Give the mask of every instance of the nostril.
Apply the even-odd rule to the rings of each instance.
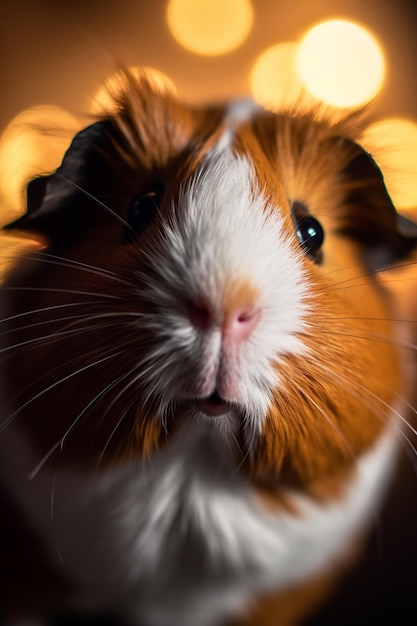
[[[253,311],[247,311],[245,310],[238,314],[237,318],[237,322],[242,323],[250,322],[250,321],[253,317],[255,312]]]
[[[228,317],[225,321],[224,330],[229,337],[238,341],[246,339],[251,333],[256,326],[260,317],[260,310],[253,307],[244,307]]]
[[[212,323],[212,314],[209,305],[204,299],[200,299],[194,302],[190,302],[189,307],[189,316],[192,324],[197,328],[201,330],[205,330],[209,328]]]

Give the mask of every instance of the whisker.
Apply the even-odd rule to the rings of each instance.
[[[66,440],[70,433],[76,425],[94,404],[107,394],[113,387],[126,377],[130,375],[130,372],[126,373],[112,381],[103,389],[91,399],[88,403],[73,421],[62,437],[58,440],[42,458],[29,475],[27,479],[31,480],[35,477],[49,459],[58,449],[62,451]],[[125,351],[123,351],[113,356],[117,356]]]
[[[330,335],[356,339],[373,342],[380,343],[393,346],[398,348],[407,349],[413,351],[417,351],[417,344],[404,340],[380,333],[375,333],[364,335],[356,334],[348,332],[336,331],[329,328],[327,332]]]
[[[80,327],[72,328],[49,334],[38,337],[20,342],[4,348],[0,349],[0,354],[8,352],[15,350],[19,348],[30,346],[36,346],[44,341],[51,341],[55,339],[61,339],[75,334],[88,332],[92,330],[107,329],[111,326],[108,324],[103,325],[99,326],[95,325]],[[116,321],[115,323],[112,325],[116,325]]]
[[[382,322],[391,322],[395,324],[398,323],[402,323],[410,325],[411,324],[417,324],[417,320],[415,319],[399,318],[393,317],[359,316],[351,316],[347,317],[337,316],[332,316],[332,320],[337,321],[359,321]]]
[[[332,270],[327,271],[322,274],[323,277],[327,277],[335,274],[339,274],[347,271],[358,270],[361,272],[357,277],[352,277],[345,280],[355,280],[353,279],[369,276],[375,275],[375,272],[369,272],[364,275],[363,268],[363,264],[359,263],[355,263],[354,265],[339,267]]]
[[[370,278],[378,275],[384,275],[385,273],[394,272],[401,269],[413,267],[417,265],[417,261],[408,262],[396,265],[395,268],[391,267],[387,267],[376,271],[363,271],[363,267],[361,264],[357,264],[336,269],[323,274],[323,276],[328,276],[337,273],[342,273],[345,271],[357,269],[361,272],[354,276],[340,280],[327,287],[329,289],[333,290],[333,288],[338,287],[347,283],[356,281],[362,278]],[[383,276],[383,280],[384,284],[390,282],[400,282],[406,279],[404,277],[395,277],[393,276],[388,279]],[[359,285],[352,285],[352,287],[359,286],[366,286],[367,282]]]
[[[3,349],[0,352],[8,350],[28,343],[35,342],[57,336],[65,336],[70,330],[72,332],[77,321],[86,320],[91,322],[115,317],[118,323],[121,318],[129,318],[140,319],[146,316],[140,312],[126,311],[119,312],[114,310],[114,312],[98,313],[100,314],[84,313],[79,315],[67,316],[60,318],[55,318],[44,320],[21,326],[0,333],[0,337],[14,331],[20,331],[65,321],[72,321],[72,323],[66,325],[58,332],[54,334],[37,337]],[[75,326],[76,331],[84,332],[93,328],[98,328],[95,326]],[[116,324],[109,324],[108,327],[110,328]],[[107,327],[103,325],[100,327],[104,328]]]
[[[72,320],[71,323],[66,324],[63,328],[58,331],[16,343],[0,349],[0,354],[17,350],[31,345],[35,346],[43,341],[51,341],[55,339],[59,339],[72,334],[89,332],[90,330],[107,329],[119,325],[121,318],[133,318],[134,320],[143,319],[147,315],[138,311],[108,311],[104,313],[88,313],[81,315],[68,316],[64,318],[55,318],[51,320],[44,320],[28,325],[18,327],[17,330],[22,330],[36,327],[48,324],[53,324],[60,321],[68,320]],[[77,322],[86,320],[90,322],[112,319],[113,317],[115,322],[103,324],[100,326],[95,325],[79,326]],[[13,331],[0,332],[0,336],[5,335]]]
[[[69,307],[82,306],[89,304],[92,302],[85,301],[80,302],[73,302],[65,304],[53,305],[46,307],[42,307],[37,309],[33,309],[0,319],[0,324],[18,319],[27,316],[33,315],[38,313],[47,312],[60,309]]]
[[[135,403],[136,399],[134,398],[128,405],[121,415],[117,421],[108,438],[103,448],[96,465],[95,471],[97,472],[107,450],[113,438],[119,427],[125,418],[129,410]]]
[[[32,481],[44,465],[58,448],[59,446],[59,442],[57,442],[44,456],[41,460],[35,467],[28,475],[27,479],[28,481]]]
[[[68,437],[70,433],[76,425],[93,405],[101,398],[103,397],[111,390],[116,386],[116,384],[128,376],[131,372],[128,372],[110,383],[95,396],[84,408],[73,421],[60,440],[60,450],[62,451],[64,447],[65,442]],[[114,403],[114,399],[110,405],[111,407]],[[108,406],[106,413],[108,412],[109,408]]]
[[[59,322],[63,322],[71,320],[78,320],[82,319],[84,320],[89,317],[89,314],[80,314],[76,315],[61,317],[39,321],[31,324],[21,325],[0,333],[0,337],[1,336],[7,335],[13,332],[18,331],[26,330],[40,327],[46,325],[54,324]],[[35,341],[39,339],[47,338],[49,336],[35,338],[29,341]],[[16,344],[15,343],[16,347],[21,344]],[[65,332],[64,328],[61,332]],[[4,352],[7,349],[3,349]]]
[[[345,436],[339,428],[335,422],[325,410],[304,390],[305,395],[309,401],[320,413],[326,420],[331,427],[338,436],[341,441],[345,446],[352,460],[356,462],[357,457],[348,441]]]
[[[373,392],[367,387],[363,385],[356,379],[354,384],[361,390],[364,395],[360,395],[354,392],[351,379],[344,376],[338,372],[336,372],[319,363],[320,369],[334,378],[336,378],[346,385],[351,395],[362,402],[380,418],[389,419],[392,425],[396,426],[396,430],[403,436],[413,451],[415,451],[415,448],[411,441],[397,423],[390,418],[392,414],[405,426],[409,428],[413,434],[417,436],[417,431],[400,412]],[[417,414],[417,410],[401,395],[395,390],[388,385],[384,384],[385,388],[390,391],[415,414]],[[382,414],[379,409],[382,407],[389,410]],[[370,405],[369,401],[365,403],[365,396],[373,401]]]
[[[410,438],[403,430],[399,428],[398,431],[399,436],[402,438],[402,444],[403,442],[402,448],[414,472],[416,479],[417,477],[417,448],[412,442]]]
[[[131,380],[128,385],[125,385],[121,391],[113,398],[103,414],[100,421],[97,425],[97,430],[111,409],[118,400],[126,393],[127,389],[133,385],[135,381]],[[111,388],[113,388],[119,383],[129,377],[133,373],[129,370],[127,373],[121,376],[117,379],[111,384]]]
[[[243,453],[241,459],[227,479],[226,482],[231,481],[240,471],[251,452],[255,438],[254,430],[250,427],[251,434],[251,438],[249,441],[244,454]],[[235,434],[232,429],[231,434],[232,438],[235,443],[238,450],[242,453],[242,448]],[[247,428],[248,424],[250,424],[250,420],[246,417],[246,426],[245,423],[245,418],[243,426]],[[229,445],[230,448],[230,442]]]
[[[75,189],[91,200],[97,205],[103,208],[113,217],[123,224],[127,228],[133,232],[133,229],[129,223],[124,220],[121,216],[98,198],[71,180],[61,174],[57,172],[56,176],[70,185]]]
[[[11,399],[12,402],[16,401],[20,394],[24,393],[34,386],[39,387],[42,380],[48,380],[49,376],[49,371],[41,376],[35,381],[33,381],[20,390],[18,395]],[[58,373],[60,369],[66,368],[69,366],[78,365],[81,356],[77,355],[72,359],[63,363],[60,367],[56,368],[55,372]],[[102,347],[95,349],[83,354],[84,358],[90,357],[91,358],[95,358],[104,352],[108,348]],[[131,347],[132,340],[130,339],[117,346],[119,349],[123,348],[116,355],[129,351],[126,349]],[[101,328],[108,329],[108,325],[103,325]],[[35,345],[29,347],[32,349],[38,347]],[[100,328],[96,325],[94,329]],[[1,432],[1,425],[0,430]]]
[[[55,388],[78,375],[88,370],[114,358],[115,358],[126,351],[124,350],[103,357],[76,370],[49,385],[33,396],[10,415],[7,418],[3,423],[1,427],[2,430],[7,427],[16,416],[37,400]]]
[[[31,292],[56,293],[63,294],[88,296],[97,297],[114,300],[122,300],[119,296],[96,292],[82,291],[66,289],[58,288],[39,287],[17,286],[8,286],[6,285],[1,287],[3,291]]]
[[[326,286],[327,291],[343,291],[348,289],[363,288],[369,288],[369,284],[365,282],[361,283],[356,283],[356,281],[358,279],[355,277]],[[404,282],[408,280],[415,283],[415,277],[403,278],[405,277],[397,278],[390,278],[384,279],[383,283],[384,285],[400,283]],[[349,285],[348,282],[353,282],[354,284]],[[362,278],[362,277],[357,278]]]
[[[107,269],[71,259],[48,253],[40,251],[35,255],[27,255],[25,258],[33,261],[42,262],[62,267],[67,267],[73,269],[77,269],[81,271],[87,272],[90,274],[111,279],[116,281],[121,284],[128,285],[131,283],[120,278],[120,276],[116,273]]]

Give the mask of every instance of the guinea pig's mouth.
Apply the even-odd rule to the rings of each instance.
[[[216,389],[210,396],[204,398],[198,399],[193,399],[192,404],[197,408],[203,413],[211,417],[215,417],[219,416],[224,415],[230,412],[232,408],[232,404],[220,396],[220,395]]]

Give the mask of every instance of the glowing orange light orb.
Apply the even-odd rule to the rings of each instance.
[[[390,118],[375,123],[369,126],[362,139],[363,146],[372,153],[380,164],[383,170],[386,185],[395,205],[401,209],[417,208],[417,123],[409,119],[397,118]]]
[[[257,59],[252,69],[251,76],[251,89],[253,97],[259,104],[265,108],[276,111],[293,106],[299,98],[303,88],[296,71],[295,60],[298,45],[290,42],[277,44],[265,50]]]
[[[184,47],[197,54],[211,56],[225,54],[230,52],[240,46],[249,34],[253,20],[253,10],[250,0],[169,0],[167,7],[166,16],[168,25],[175,39]]]
[[[381,48],[373,35],[363,27],[351,22],[343,20],[330,20],[321,23],[310,29],[301,41],[297,56],[297,66],[300,77],[308,90],[318,99],[336,107],[355,107],[365,103],[377,94],[382,85],[385,72],[384,58]]]

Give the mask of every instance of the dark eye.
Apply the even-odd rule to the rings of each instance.
[[[306,210],[300,211],[293,211],[296,234],[300,244],[306,253],[314,262],[319,263],[321,260],[321,249],[324,239],[324,231],[319,221],[308,213]]]
[[[141,194],[134,198],[129,208],[128,217],[128,227],[126,228],[124,240],[128,243],[132,242],[135,239],[136,235],[140,233],[155,220],[160,205],[162,193],[160,189],[153,189],[149,191]]]

